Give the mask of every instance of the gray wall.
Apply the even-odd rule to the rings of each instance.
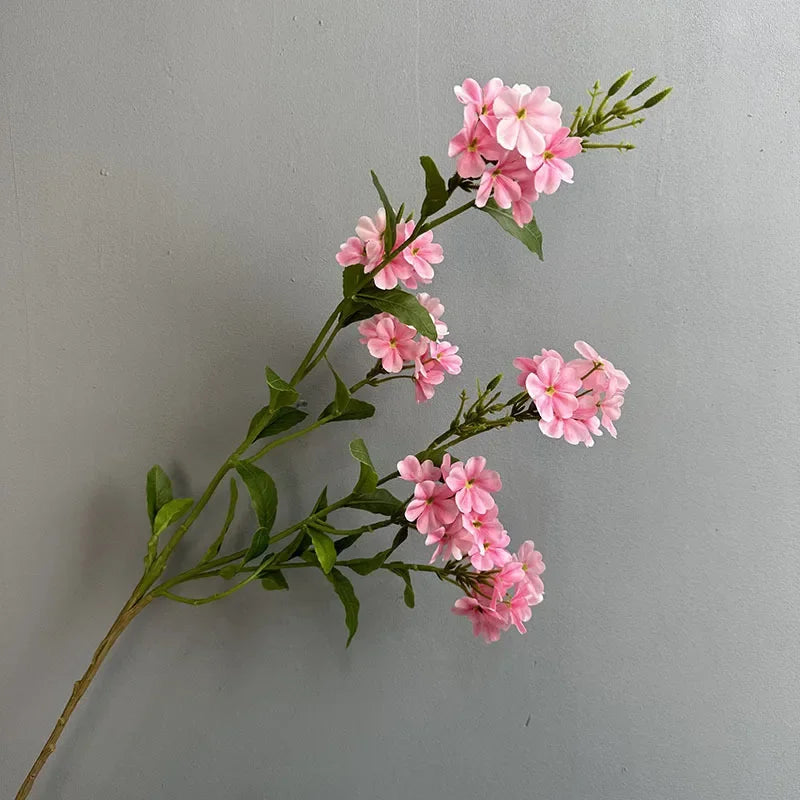
[[[499,434],[461,452],[485,452],[505,479],[501,515],[517,541],[532,535],[545,554],[547,599],[535,612],[530,635],[485,648],[449,610],[454,596],[439,582],[417,580],[418,608],[407,612],[393,575],[360,580],[363,625],[347,651],[341,612],[325,582],[310,574],[288,595],[266,595],[257,588],[211,608],[152,605],[120,642],[43,775],[36,798],[467,798],[499,795],[547,800],[741,800],[795,797],[800,786],[797,573],[798,231],[799,23],[792,2],[736,1],[502,3],[162,2],[6,2],[1,13],[0,189],[2,265],[2,553],[0,565],[0,797],[12,796],[95,645],[137,578],[145,539],[143,478],[152,462],[162,462],[196,496],[261,402],[263,365],[289,372],[335,299],[340,275],[332,256],[359,214],[377,207],[367,170],[376,167],[396,197],[419,198],[418,154],[442,160],[461,115],[451,87],[468,75],[545,84],[571,109],[587,84],[634,66],[642,78],[655,71],[677,90],[634,136],[638,150],[581,156],[575,184],[539,204],[547,261],[541,265],[485,218],[467,218],[440,233],[447,254],[435,284],[465,359],[465,373],[427,407],[417,409],[404,388],[382,391],[380,418],[367,427],[343,426],[285,451],[292,461],[270,460],[281,490],[281,520],[300,513],[335,464],[332,491],[346,487],[352,473],[345,442],[362,431],[382,469],[424,442],[450,418],[457,389],[542,346],[567,347],[585,337],[633,376],[617,443],[605,436],[591,452],[546,439],[533,428]],[[354,379],[369,363],[350,331],[334,349],[334,360]],[[322,373],[306,385],[313,403],[330,383]]]

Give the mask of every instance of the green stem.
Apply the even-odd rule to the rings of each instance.
[[[334,417],[323,417],[309,425],[292,433],[274,440],[263,447],[255,454],[245,459],[246,462],[253,463],[259,460],[270,451],[288,442],[302,437],[330,421]]]

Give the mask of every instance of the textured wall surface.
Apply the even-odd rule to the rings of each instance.
[[[363,432],[382,471],[447,424],[458,389],[509,365],[515,355],[586,338],[633,378],[617,442],[605,436],[591,452],[546,439],[531,425],[474,444],[505,477],[501,515],[516,540],[533,536],[547,560],[547,601],[535,610],[531,635],[483,647],[449,611],[454,595],[436,581],[417,580],[417,610],[405,610],[393,575],[361,579],[362,629],[346,651],[341,608],[320,576],[303,576],[289,596],[247,592],[201,610],[157,602],[136,621],[113,653],[48,765],[34,797],[70,800],[321,798],[535,797],[544,800],[766,800],[796,797],[800,783],[798,671],[798,326],[800,25],[793,2],[723,0],[519,2],[160,2],[6,1],[0,12],[0,232],[2,379],[0,386],[0,798],[11,798],[95,646],[139,575],[145,535],[143,475],[158,460],[196,497],[263,399],[263,365],[290,372],[335,300],[340,275],[332,256],[360,214],[377,207],[367,170],[376,167],[394,197],[419,202],[421,152],[443,161],[462,112],[451,91],[466,76],[548,84],[568,109],[597,76],[608,81],[632,65],[641,79],[655,71],[677,90],[632,137],[636,151],[580,156],[575,183],[538,205],[547,258],[542,265],[484,216],[466,217],[440,233],[446,256],[435,281],[466,368],[430,405],[417,409],[404,385],[388,384],[378,421],[328,430],[287,450],[291,464],[272,459],[285,522],[305,510],[335,464],[331,491],[345,488],[354,474],[345,443]],[[369,363],[351,330],[337,342],[332,358],[355,380]],[[330,384],[321,372],[305,385],[312,404]]]

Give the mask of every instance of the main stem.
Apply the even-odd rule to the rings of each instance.
[[[151,589],[166,568],[167,561],[183,537],[205,507],[221,481],[246,448],[242,444],[219,469],[186,519],[176,530],[161,552],[145,570],[144,574],[104,638],[99,644],[85,673],[74,685],[73,690],[49,737],[17,793],[15,800],[24,800],[30,795],[34,782],[52,753],[69,719],[113,646],[127,626],[157,595]],[[341,301],[326,321],[289,382],[294,386],[298,385],[325,355],[340,328],[336,321],[345,301]],[[385,258],[379,269],[383,268],[406,246],[424,232],[438,226],[471,208],[475,204],[470,202],[419,227],[410,238]],[[268,445],[248,461],[254,461],[276,446],[311,431],[320,425],[312,424],[301,431],[287,436]],[[375,272],[364,277],[363,286],[374,279]]]
[[[16,795],[15,800],[25,800],[29,795],[36,779],[48,759],[55,750],[58,741],[69,719],[116,641],[131,622],[154,598],[151,594],[137,600],[135,591],[120,612],[106,635],[100,643],[94,653],[88,667],[82,677],[74,685],[70,697],[46,742]]]

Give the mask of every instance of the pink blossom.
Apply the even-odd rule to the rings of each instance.
[[[535,186],[535,176],[531,174],[520,179],[521,197],[517,200],[512,202],[511,206],[513,219],[521,227],[527,225],[534,217],[532,204],[538,200],[539,194]]]
[[[527,631],[523,623],[528,621],[532,615],[530,598],[523,587],[519,586],[514,593],[513,597],[504,603],[507,615],[507,621],[516,628],[520,634],[525,634]]]
[[[435,387],[444,381],[444,372],[439,363],[435,360],[426,355],[416,358],[414,379],[415,393],[417,403],[422,403],[432,398],[435,392]]]
[[[449,526],[437,528],[427,535],[425,545],[437,545],[429,563],[433,563],[441,556],[445,562],[451,559],[459,561],[467,554],[474,544],[472,535],[462,527],[460,519],[456,518]]]
[[[551,357],[558,359],[563,364],[565,359],[556,351],[542,348],[541,355],[534,356],[533,358],[521,357],[515,358],[512,363],[514,367],[521,371],[521,374],[517,376],[517,384],[524,388],[526,384],[526,380],[528,375],[537,371],[539,365],[544,358]]]
[[[612,363],[603,357],[588,343],[580,340],[574,343],[575,348],[583,358],[573,360],[570,364],[582,378],[585,387],[593,390],[608,391],[612,394],[626,390],[631,382],[623,371],[615,368]]]
[[[483,88],[473,79],[467,78],[462,85],[454,87],[454,91],[458,100],[465,105],[464,116],[465,124],[469,124],[479,119],[493,135],[497,124],[493,111],[493,102],[503,87],[503,81],[498,78],[492,78]]]
[[[344,267],[356,264],[363,264],[367,259],[364,242],[359,237],[349,237],[346,242],[340,245],[340,252],[336,254],[336,260],[340,265]]]
[[[397,467],[398,472],[401,479],[417,483],[424,481],[438,481],[441,476],[441,470],[435,466],[431,460],[426,460],[421,464],[415,455],[410,455],[398,462]]]
[[[429,347],[430,357],[441,365],[442,369],[450,375],[461,374],[462,358],[455,354],[460,350],[457,346],[452,345],[448,342],[443,341],[441,342],[432,342]]]
[[[445,310],[439,299],[431,296],[423,292],[417,293],[417,299],[420,303],[430,314],[435,325],[437,333],[437,339],[441,340],[449,333],[448,326],[440,320]]]
[[[473,627],[473,632],[476,637],[480,636],[488,643],[498,641],[503,631],[507,629],[507,623],[497,611],[492,609],[473,596],[467,596],[457,599],[452,610],[454,614],[470,617]]]
[[[358,237],[365,242],[382,240],[386,225],[386,214],[384,208],[380,208],[377,213],[375,219],[365,216],[360,217],[355,230]]]
[[[476,193],[475,206],[484,207],[491,195],[500,208],[510,208],[514,202],[521,200],[522,190],[520,182],[526,180],[529,174],[524,160],[513,154],[507,154],[495,164],[487,164]]]
[[[489,535],[488,530],[482,529],[475,537],[475,541],[469,553],[471,564],[479,572],[489,571],[497,567],[501,567],[513,559],[506,548],[510,543],[510,538],[504,530],[499,535],[493,534]]]
[[[601,416],[600,424],[604,427],[613,438],[617,438],[617,431],[613,423],[621,417],[621,408],[624,402],[624,395],[621,392],[610,395],[607,392],[605,397],[597,403]]]
[[[374,276],[374,282],[377,287],[384,290],[395,288],[401,281],[410,288],[416,287],[416,282],[413,278],[414,274],[413,268],[406,260],[400,252]],[[396,227],[396,238],[395,249],[407,239],[411,232],[405,223],[399,223]],[[370,263],[365,266],[365,272],[371,272],[381,261]]]
[[[562,127],[547,136],[544,152],[540,154],[528,156],[526,162],[529,169],[535,172],[535,189],[545,194],[551,194],[555,192],[562,181],[572,184],[573,168],[564,159],[572,157],[581,152],[581,137],[569,137],[570,128]]]
[[[526,157],[544,152],[546,145],[545,134],[552,133],[561,127],[561,105],[549,99],[550,91],[548,87],[537,87],[533,90],[525,84],[517,84],[512,87],[504,87],[498,94],[493,103],[493,110],[498,120],[496,134],[498,142],[507,150],[517,150],[521,155]]]
[[[485,126],[476,119],[473,123],[467,123],[464,128],[450,140],[448,151],[448,157],[457,157],[456,170],[462,178],[480,178],[485,168],[485,160],[496,160],[503,152]]]
[[[504,599],[508,590],[526,580],[526,574],[521,563],[511,559],[505,563],[493,577],[492,582],[492,603],[496,604]]]
[[[442,480],[446,480],[451,471],[452,465],[452,459],[450,453],[445,453],[442,458],[441,468],[441,474]]]
[[[536,550],[533,540],[526,540],[521,544],[514,559],[521,563],[523,570],[528,574],[539,576],[545,571],[545,566],[540,552]]]
[[[542,419],[539,423],[540,430],[546,435],[552,438],[564,438],[569,444],[577,444],[581,442],[587,447],[593,446],[594,442],[592,435],[597,436],[601,435],[600,422],[596,416],[597,406],[594,398],[590,395],[582,395],[578,400],[578,406],[573,410],[570,418],[562,418],[557,415],[548,421]]]
[[[498,510],[496,504],[482,513],[474,511],[462,514],[462,525],[475,536],[476,543],[481,547],[485,538],[499,538],[503,532],[503,528],[498,519]]]
[[[452,499],[452,493],[445,485],[429,480],[420,482],[416,485],[413,498],[405,509],[405,516],[408,521],[415,522],[417,529],[420,533],[427,534],[439,527],[448,525],[458,517],[458,510]]]
[[[455,493],[455,500],[459,510],[463,513],[469,513],[475,511],[481,514],[496,504],[491,493],[501,489],[502,485],[499,475],[494,471],[486,469],[486,459],[479,456],[453,465],[446,479],[447,486]]]
[[[359,330],[366,339],[367,348],[372,356],[381,359],[383,369],[391,373],[396,373],[402,371],[404,361],[413,361],[420,354],[421,343],[415,340],[416,330],[402,323],[391,315],[387,315],[378,321],[374,326],[374,331],[371,325],[360,325]]]
[[[578,401],[575,394],[580,388],[581,384],[579,376],[574,370],[566,366],[558,358],[548,357],[542,360],[535,373],[529,374],[526,379],[526,389],[534,401],[543,421],[551,421],[555,416],[566,419],[572,416],[572,412],[578,407]]]
[[[403,257],[410,266],[414,276],[424,283],[429,283],[435,274],[431,265],[440,263],[443,259],[443,253],[441,245],[432,242],[433,236],[433,231],[427,231],[414,240],[402,252]],[[405,224],[405,240],[410,237],[414,229],[414,223],[411,221]],[[416,288],[416,284],[411,285],[407,277],[404,281],[409,288]]]

